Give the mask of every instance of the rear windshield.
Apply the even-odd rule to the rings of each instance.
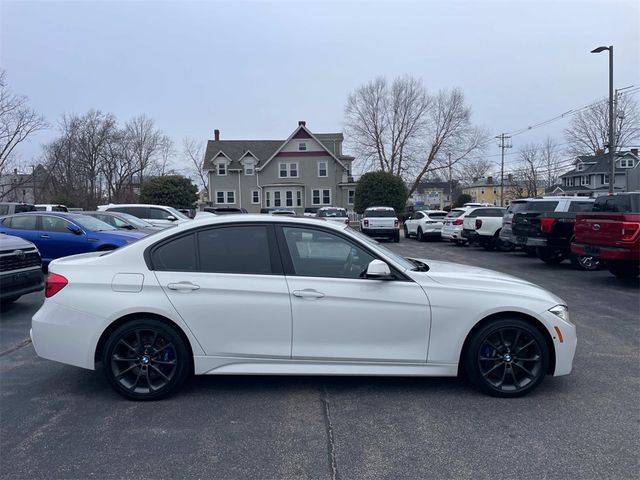
[[[531,201],[526,203],[526,208],[521,211],[534,212],[554,212],[559,202],[557,201]]]
[[[446,217],[447,218],[454,218],[458,217],[464,213],[464,210],[453,210],[447,214]]]
[[[429,213],[427,214],[429,218],[443,218],[448,215],[447,214],[446,212],[436,212],[432,213]]]
[[[602,196],[597,198],[593,206],[593,211],[596,212],[629,213],[640,213],[638,208],[633,209],[632,195],[616,195],[614,196]]]
[[[395,211],[393,210],[366,210],[364,214],[365,217],[395,217]]]
[[[318,217],[347,217],[346,210],[340,209],[324,209],[326,210],[321,210],[317,212]]]
[[[525,211],[527,203],[528,202],[515,202],[511,204],[507,210],[507,213],[515,213],[523,211]]]

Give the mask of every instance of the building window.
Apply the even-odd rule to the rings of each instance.
[[[274,206],[276,207],[280,207],[282,206],[281,199],[281,192],[279,191],[274,191]]]
[[[216,191],[216,203],[220,203],[220,204],[224,203],[225,197],[225,192],[218,191],[217,193]]]
[[[265,206],[267,207],[271,207],[271,193],[268,191],[266,191],[265,194]]]
[[[249,161],[244,164],[244,174],[247,175],[254,175],[254,163],[253,161]]]
[[[485,191],[483,187],[481,190],[481,194],[484,195]]]
[[[320,205],[320,191],[319,189],[316,189],[312,190],[312,205]]]
[[[227,175],[226,162],[223,160],[219,160],[216,165],[217,165],[217,175],[221,176],[225,176]]]
[[[307,143],[305,142],[299,142],[298,146],[298,150],[301,151],[306,151],[307,149]]]
[[[580,162],[577,166],[576,170],[578,171],[582,171],[583,169],[583,164],[581,163]]]
[[[288,207],[293,207],[293,191],[288,190],[288,191],[285,192],[285,205]]]
[[[227,192],[226,193],[227,198],[227,203],[230,204],[234,204],[235,202],[235,192],[233,191],[229,191]]]
[[[348,199],[347,201],[348,205],[353,205],[354,203],[355,194],[355,190],[348,190]]]
[[[588,175],[581,177],[581,185],[590,185],[590,176]]]
[[[634,163],[633,159],[623,159],[621,160],[620,161],[620,168],[633,168],[634,164]]]
[[[221,204],[234,204],[235,202],[235,191],[216,191],[216,203]]]
[[[297,207],[301,207],[302,205],[302,192],[299,190],[297,190],[296,193],[296,205]]]
[[[298,162],[283,162],[279,164],[279,178],[285,178],[289,177],[296,178],[298,177]]]
[[[318,162],[318,177],[327,177],[327,162],[325,161],[322,161]]]
[[[497,194],[497,189],[495,188],[493,188],[493,193],[494,195]]]
[[[251,195],[252,200],[252,204],[258,204],[260,203],[260,199],[259,192],[258,190],[252,190]]]
[[[325,189],[323,190],[322,191],[322,201],[323,205],[331,205],[331,190],[329,189]]]
[[[609,183],[609,175],[607,174],[601,174],[601,184],[606,185],[610,184]]]

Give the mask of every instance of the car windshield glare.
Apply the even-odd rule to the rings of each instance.
[[[72,220],[85,229],[91,231],[110,231],[117,230],[116,228],[102,221],[90,216],[86,215],[75,215]]]

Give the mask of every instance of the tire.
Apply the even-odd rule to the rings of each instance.
[[[567,258],[567,253],[561,250],[547,247],[536,247],[536,256],[543,261],[548,264],[559,264]]]
[[[640,274],[640,263],[635,261],[606,261],[606,266],[610,273],[621,279],[630,279],[638,277]]]
[[[399,243],[400,239],[400,234],[398,230],[394,235],[393,238],[394,243]]]
[[[417,231],[417,239],[419,242],[423,242],[425,241],[425,237],[421,228],[420,226]]]
[[[548,371],[550,354],[546,341],[540,332],[531,323],[517,319],[508,319],[494,320],[477,330],[469,340],[463,354],[464,371],[471,384],[477,389],[489,395],[499,397],[516,397],[528,394],[542,382]]]
[[[404,227],[404,238],[409,238],[411,237],[408,231],[408,229],[406,225]]]
[[[591,256],[587,255],[583,256],[575,255],[571,255],[570,260],[575,269],[586,271],[593,271],[597,270],[601,268],[601,264],[600,260],[596,257]]]
[[[190,373],[192,361],[190,351],[182,337],[173,327],[154,319],[141,319],[128,322],[116,329],[108,338],[104,346],[102,358],[104,372],[109,383],[120,395],[132,400],[157,400],[165,397],[178,390]]]

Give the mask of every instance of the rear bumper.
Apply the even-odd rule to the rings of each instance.
[[[572,253],[582,256],[587,255],[592,255],[604,260],[621,260],[636,261],[640,260],[640,251],[618,247],[609,247],[578,243],[572,243],[571,248]]]
[[[516,236],[515,244],[523,246],[542,247],[548,246],[548,242],[546,238],[542,237],[536,237]]]
[[[477,240],[479,236],[477,232],[475,230],[467,229],[463,229],[461,233],[461,237],[466,239],[470,241],[471,242]]]
[[[44,275],[41,268],[39,267],[30,270],[15,272],[7,272],[0,275],[0,298],[8,298],[21,296],[30,293],[40,291],[44,289]]]
[[[399,234],[399,229],[392,228],[386,229],[376,229],[364,228],[360,231],[365,234],[372,237],[387,237],[392,238]]]

